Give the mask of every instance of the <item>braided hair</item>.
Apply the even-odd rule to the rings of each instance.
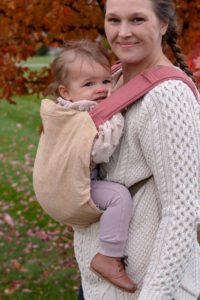
[[[163,37],[163,43],[167,43],[168,45],[171,49],[174,55],[175,59],[175,65],[179,66],[195,83],[195,80],[192,72],[189,68],[185,60],[180,47],[177,43],[178,36],[177,29],[177,21],[175,9],[175,4],[174,6],[173,0],[151,0],[153,4],[154,8],[154,10],[156,14],[160,20],[164,20],[168,22],[168,28],[164,36]]]

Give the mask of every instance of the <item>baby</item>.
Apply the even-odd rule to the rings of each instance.
[[[116,114],[107,122],[100,126],[98,134],[94,142],[91,154],[91,197],[96,206],[101,209],[103,213],[100,219],[100,247],[99,251],[93,258],[90,265],[90,269],[119,288],[128,292],[135,292],[136,288],[136,284],[129,278],[125,270],[124,254],[130,220],[132,215],[132,198],[127,188],[120,184],[98,179],[97,163],[108,162],[118,144],[122,134],[124,123],[123,118],[121,114]],[[113,86],[113,80],[111,74],[111,68],[108,55],[98,44],[86,40],[80,41],[68,42],[60,54],[56,57],[51,66],[53,81],[48,88],[48,94],[53,95],[57,105],[61,105],[66,109],[85,110],[89,110],[108,97],[112,90]]]

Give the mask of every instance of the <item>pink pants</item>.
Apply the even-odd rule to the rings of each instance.
[[[91,180],[91,196],[96,206],[104,211],[100,219],[100,253],[107,256],[118,257],[122,257],[124,253],[125,244],[128,236],[128,231],[129,225],[132,215],[132,198],[127,188],[120,184],[113,182],[106,181],[100,180]]]

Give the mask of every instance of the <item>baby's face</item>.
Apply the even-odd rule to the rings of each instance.
[[[69,65],[69,78],[68,83],[66,89],[66,94],[64,98],[73,102],[84,100],[88,100],[95,101],[99,102],[107,97],[110,93],[112,89],[112,82],[111,71],[107,68],[104,67],[98,63],[94,61],[84,60],[80,60],[78,57],[74,62]]]

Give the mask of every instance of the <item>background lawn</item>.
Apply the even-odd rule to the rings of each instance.
[[[17,105],[11,105],[4,101],[0,101],[0,203],[1,207],[0,216],[0,300],[74,300],[76,299],[80,278],[73,251],[73,235],[67,231],[67,228],[58,224],[51,219],[42,211],[35,198],[32,185],[32,168],[39,138],[40,120],[39,111],[40,103],[40,99],[34,96],[28,96],[26,97],[16,98]],[[42,56],[29,59],[26,63],[31,64],[31,68],[37,69],[42,67],[43,64],[47,65],[52,61],[52,57],[46,57]]]
[[[17,300],[29,299],[34,300],[71,300],[76,299],[77,290],[79,285],[79,275],[74,257],[72,243],[73,237],[67,230],[65,226],[61,226],[45,215],[36,201],[33,190],[32,183],[32,169],[39,137],[40,120],[39,113],[40,100],[35,97],[16,98],[17,105],[10,105],[4,101],[0,101],[0,203],[1,207],[0,220],[0,300],[8,299]]]
[[[34,56],[36,57],[32,57],[25,61],[21,63],[23,65],[28,67],[33,70],[33,69],[35,70],[39,70],[40,68],[50,66],[48,65],[52,62],[53,58],[52,56]]]

